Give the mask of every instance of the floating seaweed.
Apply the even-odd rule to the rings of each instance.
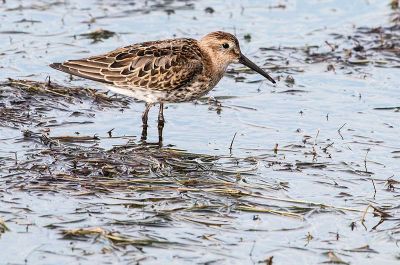
[[[92,40],[92,44],[108,39],[113,37],[117,34],[115,32],[107,30],[102,29],[98,29],[91,32],[81,34],[79,35],[85,38],[90,39]]]

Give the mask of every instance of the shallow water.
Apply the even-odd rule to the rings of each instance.
[[[95,145],[106,150],[132,141],[138,145],[141,131],[140,116],[145,104],[131,101],[125,109],[96,106],[89,100],[56,103],[49,98],[48,103],[67,110],[44,111],[41,125],[33,124],[0,127],[0,216],[10,230],[0,234],[1,264],[89,264],[93,263],[186,264],[258,264],[272,258],[272,264],[316,264],[326,262],[358,264],[398,264],[400,256],[399,241],[399,199],[400,145],[398,138],[400,132],[399,53],[372,49],[376,35],[361,33],[359,27],[391,27],[393,12],[386,1],[183,1],[70,1],[7,1],[0,6],[0,81],[9,77],[43,81],[50,75],[52,81],[60,84],[105,89],[95,83],[83,80],[70,81],[68,76],[48,68],[48,63],[97,54],[135,42],[182,36],[198,38],[213,30],[223,30],[235,33],[241,42],[242,51],[280,80],[275,87],[255,74],[243,73],[243,66],[236,65],[209,95],[221,102],[221,112],[205,98],[196,103],[170,104],[165,111],[164,146],[182,150],[182,162],[211,165],[213,171],[195,169],[183,173],[173,167],[171,175],[157,175],[164,170],[137,175],[133,173],[118,177],[130,179],[160,179],[171,182],[171,189],[143,190],[125,186],[99,192],[94,175],[73,182],[73,191],[57,185],[57,179],[49,180],[47,189],[38,187],[42,180],[37,172],[13,176],[17,166],[32,165],[36,150],[48,150],[38,141],[23,140],[24,129],[40,134],[47,128],[49,137],[83,135],[101,137],[94,143],[73,144],[80,146]],[[104,236],[63,237],[62,230],[97,227],[132,238],[151,240],[152,244],[134,242],[122,246]],[[343,49],[353,49],[359,41],[365,48],[366,63],[352,55],[349,61],[343,60]],[[83,35],[100,28],[115,32],[114,36],[96,42]],[[247,196],[237,196],[212,190],[214,184],[219,188],[222,180],[233,189],[248,192]],[[156,111],[155,107],[150,114],[149,142],[157,142]],[[257,212],[256,207],[298,214],[302,218]],[[62,153],[59,159],[49,160],[53,169],[69,172],[69,164],[62,164]],[[311,52],[324,54],[320,63],[306,60],[313,57],[303,51],[314,44]],[[6,105],[14,93],[3,90],[0,98]],[[184,185],[182,179],[205,181],[201,184]],[[289,75],[295,79],[294,85],[285,81]],[[374,216],[371,208],[364,214],[370,204],[378,210]],[[215,161],[209,161],[200,155],[211,155]],[[206,7],[213,7],[213,14],[205,12]],[[388,32],[399,35],[399,27]],[[85,114],[77,116],[71,115],[75,110]],[[188,187],[201,190],[181,192]],[[231,152],[228,147],[236,133]],[[113,139],[106,133],[113,128]],[[250,34],[251,40],[245,41],[245,34]],[[338,45],[334,52],[329,45]],[[327,71],[330,64],[336,71]],[[253,210],[243,210],[249,204]],[[126,201],[137,206],[126,206]]]

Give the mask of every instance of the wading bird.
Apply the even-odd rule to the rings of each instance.
[[[120,48],[105,54],[76,60],[68,60],[62,63],[54,63],[49,66],[53,68],[73,75],[108,84],[111,91],[138,99],[147,103],[142,118],[143,126],[142,139],[147,137],[147,125],[149,109],[156,103],[160,104],[158,119],[159,138],[161,143],[164,123],[163,108],[165,103],[185,102],[200,98],[214,88],[223,76],[229,64],[234,63],[240,63],[259,73],[273,83],[276,83],[268,74],[242,54],[237,38],[229,33],[219,31],[208,34],[199,40],[187,38],[180,38],[140,43]]]

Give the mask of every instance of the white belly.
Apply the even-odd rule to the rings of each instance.
[[[108,87],[106,88],[115,93],[120,94],[127,96],[132,97],[136,99],[150,103],[156,103],[162,101],[167,96],[165,92],[157,91],[151,91],[147,89],[141,88],[135,88],[131,89],[123,88],[112,86],[106,86]]]

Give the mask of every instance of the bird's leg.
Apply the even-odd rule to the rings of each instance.
[[[142,131],[141,137],[141,141],[144,142],[147,140],[147,126],[143,126]]]
[[[158,130],[159,142],[158,140],[159,147],[162,147],[163,143],[163,125],[161,128],[159,125]]]
[[[143,111],[142,117],[143,127],[147,127],[148,125],[148,113],[152,105],[151,103],[146,103],[144,113]]]
[[[163,126],[165,122],[163,112],[164,103],[160,103],[159,113],[158,118],[158,122],[159,126],[161,123],[162,125]]]
[[[148,113],[152,105],[151,103],[146,103],[145,109],[142,115],[142,119],[143,125],[141,126],[143,126],[141,138],[142,141],[146,141],[147,137],[148,119]]]
[[[158,118],[158,127],[159,143],[160,147],[162,146],[163,136],[163,130],[165,122],[163,112],[163,103],[160,103],[160,106]]]

